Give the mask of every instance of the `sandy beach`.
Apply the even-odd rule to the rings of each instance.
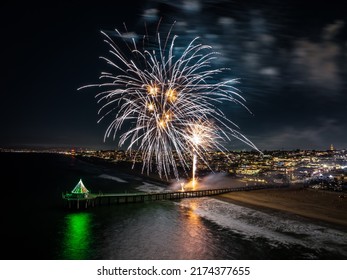
[[[220,195],[219,197],[224,200],[236,203],[246,204],[250,206],[262,207],[284,211],[299,215],[305,217],[314,219],[347,227],[347,197],[345,193],[345,198],[340,198],[341,193],[336,192],[331,192],[300,188],[301,187],[291,187],[287,189],[276,189],[262,190],[243,192],[237,192]]]
[[[217,196],[219,198],[223,200],[251,207],[284,211],[306,217],[326,222],[345,227],[347,227],[347,195],[345,194],[345,198],[340,198],[341,193],[337,192],[331,192],[304,188],[300,185],[294,185],[288,188],[272,189],[229,193]],[[133,175],[165,185],[170,185],[171,183],[161,178],[156,174],[151,173],[150,175],[142,174],[139,167],[132,169],[130,163],[120,163],[116,164],[105,161],[101,159],[80,158],[83,160],[90,161],[97,164],[103,164],[109,167],[115,168],[119,171],[128,174]],[[233,186],[244,185],[242,182],[234,178],[229,177],[224,174],[214,174],[200,179],[198,183],[207,188],[214,188],[218,185],[218,188]]]

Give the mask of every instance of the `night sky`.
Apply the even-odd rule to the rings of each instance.
[[[179,36],[179,44],[186,44],[198,35],[202,43],[211,45],[220,54],[217,66],[230,68],[227,78],[239,78],[241,84],[237,85],[253,115],[240,106],[221,105],[228,117],[239,125],[241,132],[254,142],[260,150],[290,149],[312,149],[327,150],[332,143],[338,149],[347,148],[347,29],[347,17],[343,1],[304,1],[300,4],[289,1],[272,1],[268,0],[248,1],[189,0],[183,1],[138,1],[128,0],[124,6],[117,1],[112,4],[101,4],[97,6],[80,5],[38,6],[24,6],[17,4],[1,4],[1,49],[2,83],[0,110],[1,133],[0,147],[21,146],[52,147],[85,147],[101,149],[117,148],[117,142],[109,139],[104,142],[103,136],[110,119],[97,124],[99,106],[95,100],[96,90],[76,91],[79,87],[97,82],[101,72],[107,70],[106,64],[99,57],[107,54],[108,49],[100,32],[123,28],[123,21],[130,31],[140,35],[144,34],[144,21],[149,29],[155,29],[161,17],[161,27],[169,26],[176,21],[173,32]],[[229,148],[234,150],[249,149],[246,145],[236,140],[230,142]]]

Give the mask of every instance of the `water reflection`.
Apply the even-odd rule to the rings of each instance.
[[[94,217],[98,217],[98,225],[93,228],[92,232],[94,236],[102,235],[102,239],[97,239],[93,241],[92,247],[98,248],[91,257],[97,259],[214,259],[218,251],[215,240],[207,222],[196,213],[195,208],[199,209],[198,202],[192,201],[190,205],[181,206],[179,202],[155,202],[140,204],[117,205],[115,208],[108,208],[107,215],[101,215],[101,211]]]
[[[65,226],[64,239],[62,251],[63,255],[63,259],[88,259],[88,256],[91,243],[91,225],[92,217],[91,213],[69,213],[65,218]]]
[[[181,228],[180,232],[176,232],[181,235],[180,241],[177,245],[184,254],[179,255],[181,259],[209,259],[214,257],[215,253],[215,241],[212,236],[210,231],[202,217],[198,215],[197,211],[199,208],[198,201],[194,199],[187,199],[185,204],[180,203],[181,212],[185,217],[180,217]]]
[[[197,208],[197,202],[195,201],[191,201],[190,205],[189,203],[189,208],[186,209],[186,218],[188,218],[184,220],[185,224],[185,227],[189,235],[190,236],[194,238],[194,237],[198,237],[199,234],[203,233],[204,229],[205,230],[202,224],[201,217],[195,213],[195,212]]]

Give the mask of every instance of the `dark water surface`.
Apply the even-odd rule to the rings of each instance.
[[[81,177],[86,187],[93,192],[125,192],[136,191],[137,187],[145,188],[153,184],[157,184],[141,178],[120,173],[115,169],[82,161],[73,157],[55,154],[15,153],[0,153],[1,167],[1,221],[0,234],[2,246],[0,251],[1,259],[128,259],[320,259],[347,259],[347,234],[345,230],[315,223],[309,220],[276,212],[272,214],[228,203],[212,198],[185,199],[180,201],[165,201],[106,206],[102,206],[81,211],[71,211],[65,208],[61,196],[62,192],[71,190]],[[118,178],[127,182],[119,182]],[[113,175],[113,180],[108,177]]]

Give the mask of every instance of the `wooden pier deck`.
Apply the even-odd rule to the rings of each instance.
[[[85,197],[73,197],[62,193],[62,197],[66,202],[66,206],[71,209],[72,208],[84,208],[93,207],[101,205],[106,205],[126,203],[133,203],[149,201],[170,200],[174,200],[186,198],[195,198],[200,197],[213,196],[225,193],[234,192],[245,191],[249,191],[262,189],[279,188],[278,186],[266,185],[258,185],[254,186],[251,186],[227,188],[213,189],[193,190],[183,191],[152,193],[109,193],[105,194],[101,193],[97,194],[89,194]]]

